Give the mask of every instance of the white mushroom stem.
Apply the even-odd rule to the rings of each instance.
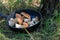
[[[18,23],[15,24],[16,28],[24,28],[23,25],[17,24]]]

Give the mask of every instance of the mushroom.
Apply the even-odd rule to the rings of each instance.
[[[17,24],[16,22],[15,27],[18,28],[24,28],[23,25]]]
[[[9,26],[13,27],[11,26],[15,26],[13,25],[17,22],[13,20],[15,19],[11,18],[10,18],[9,22],[8,20]]]
[[[24,22],[28,22],[32,20],[28,19],[26,19],[25,17]]]
[[[25,17],[29,19],[31,19],[30,15],[28,13],[22,12],[20,13]]]
[[[28,23],[24,22],[23,23],[24,28],[27,28],[28,27]]]
[[[17,13],[16,12],[16,16],[15,14],[16,18],[21,18],[21,15]]]
[[[16,18],[18,23],[21,25],[23,23],[23,19],[21,15],[20,14],[16,14]]]

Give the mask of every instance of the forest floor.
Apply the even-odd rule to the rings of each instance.
[[[33,32],[31,32],[31,34],[34,40],[60,40],[60,13],[59,14],[57,10],[54,10],[54,13],[53,14],[55,14],[52,17],[50,17],[47,15],[47,17],[49,17],[49,18],[46,18],[46,17],[42,18],[40,26],[39,26],[39,28],[37,28],[37,30]],[[32,40],[31,37],[29,36],[29,34],[21,33],[21,32],[14,32],[14,31],[10,30],[10,28],[6,25],[6,20],[5,19],[2,19],[0,18],[0,40]],[[17,5],[19,1],[13,4],[13,3],[10,4],[12,8],[10,9],[10,11],[8,11],[9,9],[7,10],[7,8],[6,7],[4,7],[4,5],[3,5],[0,3],[0,12],[2,12],[3,14],[8,14],[9,15],[9,13],[11,13],[12,10],[16,10],[14,8],[16,8],[19,9],[20,5]],[[24,8],[25,6],[24,4],[23,7],[21,6],[21,8]],[[30,7],[30,8],[35,10],[35,8],[32,8]],[[12,6],[14,6],[14,8]],[[16,5],[13,5],[16,4]],[[11,1],[11,2],[13,2]],[[6,6],[6,5],[5,6]],[[16,7],[15,6],[16,6]],[[17,7],[18,6],[18,7]],[[27,7],[26,7],[27,8]],[[12,8],[13,8],[13,9]],[[2,10],[2,11],[1,10]],[[42,15],[43,16],[43,15]]]

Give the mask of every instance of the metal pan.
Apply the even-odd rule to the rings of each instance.
[[[41,13],[39,13],[33,10],[29,9],[21,9],[23,10],[18,10],[14,12],[9,15],[4,15],[1,13],[0,12],[0,17],[7,19],[6,20],[6,26],[7,24],[9,28],[15,31],[21,31],[21,32],[25,30],[22,28],[16,28],[14,25],[13,27],[9,26],[8,20],[9,22],[10,18],[15,18],[15,14],[17,13],[26,12],[32,16],[33,18],[34,15],[39,17],[39,19],[40,21],[42,16],[41,17]],[[41,21],[38,22],[38,23],[30,27],[26,28],[28,31],[33,31],[37,29],[41,22]]]

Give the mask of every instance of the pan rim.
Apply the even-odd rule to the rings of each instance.
[[[41,16],[40,19],[41,19],[42,16],[40,15],[42,14],[34,10],[30,9],[20,9],[23,10],[28,10],[33,11],[37,13]],[[39,19],[39,22],[36,24],[30,27],[27,27],[27,29],[32,27],[40,23],[40,21]],[[9,26],[9,23],[8,25],[9,27],[19,29],[25,29],[23,28],[18,28]],[[14,12],[14,15],[17,11],[21,11],[19,10],[18,10]],[[8,17],[7,18],[8,20]]]

